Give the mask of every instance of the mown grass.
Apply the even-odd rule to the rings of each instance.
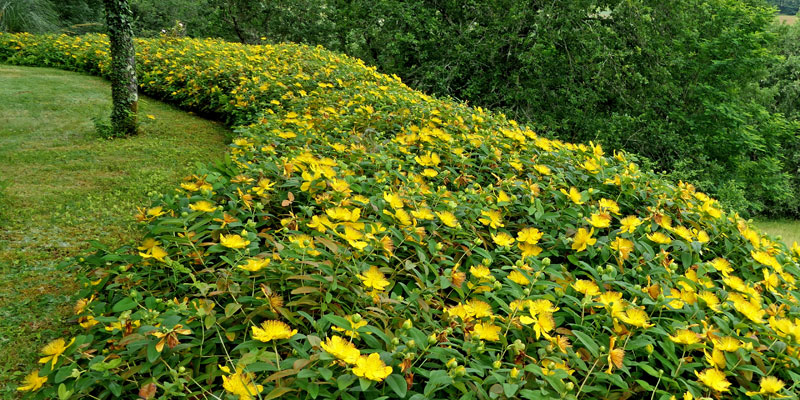
[[[146,98],[140,100],[141,134],[133,138],[106,140],[98,138],[91,118],[106,118],[110,111],[110,87],[104,80],[80,74],[50,69],[0,65],[0,398],[13,398],[13,384],[34,366],[38,351],[48,340],[69,335],[73,293],[77,290],[68,274],[55,268],[58,262],[87,248],[87,241],[97,239],[106,244],[116,246],[131,242],[140,236],[133,217],[136,207],[147,203],[149,193],[168,191],[199,162],[223,158],[231,133],[224,126],[186,113],[168,105]]]
[[[773,220],[769,221],[763,220],[761,221],[756,221],[756,225],[762,230],[767,233],[776,236],[781,236],[784,242],[790,247],[795,241],[800,243],[800,221],[784,220]]]

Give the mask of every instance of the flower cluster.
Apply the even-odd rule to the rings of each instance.
[[[170,193],[158,196],[136,216],[148,232],[137,249],[98,249],[78,262],[85,289],[77,314],[85,333],[46,348],[43,369],[28,376],[21,387],[43,398],[130,393],[191,396],[334,398],[618,398],[782,397],[793,393],[800,369],[799,246],[790,249],[758,232],[687,182],[672,183],[639,168],[633,155],[607,151],[597,144],[572,144],[546,138],[496,113],[425,95],[352,59],[317,48],[295,45],[245,46],[217,40],[163,39],[137,41],[138,70],[143,91],[188,108],[219,115],[238,128],[226,162],[201,168]],[[106,38],[0,34],[0,61],[109,73]]]

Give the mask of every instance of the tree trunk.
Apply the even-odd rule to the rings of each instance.
[[[131,24],[133,17],[127,0],[104,0],[106,15],[106,23],[109,31],[110,47],[110,53],[112,61],[111,82],[113,107],[111,115],[111,125],[115,136],[126,136],[135,134],[137,129],[138,91],[137,80],[135,68],[135,52],[133,42],[133,33]]]

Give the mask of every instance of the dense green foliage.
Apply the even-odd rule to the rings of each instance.
[[[239,127],[226,162],[200,168],[173,192],[158,196],[138,216],[148,232],[137,248],[106,249],[78,259],[84,289],[74,311],[85,334],[55,340],[42,349],[42,367],[28,375],[18,388],[44,398],[176,397],[346,399],[364,398],[461,399],[518,398],[607,399],[629,395],[667,400],[671,397],[766,398],[795,394],[800,381],[800,312],[797,308],[800,244],[789,248],[755,231],[737,215],[720,210],[718,202],[685,183],[673,184],[637,167],[636,158],[624,153],[606,154],[599,145],[575,145],[545,138],[499,114],[424,95],[354,59],[318,48],[295,45],[249,46],[218,41],[164,38],[137,42],[142,89],[187,107],[224,115]],[[108,43],[106,37],[0,35],[0,59],[19,64],[48,65],[109,75]]]
[[[770,30],[775,11],[765,0],[584,0],[543,2],[531,0],[473,1],[439,0],[287,0],[271,2],[239,0],[131,0],[137,34],[224,38],[245,43],[289,41],[323,46],[361,59],[385,73],[395,74],[416,89],[504,111],[513,118],[533,125],[562,140],[599,142],[611,149],[624,149],[644,157],[654,168],[670,173],[674,179],[690,180],[744,214],[798,216],[797,127],[772,111],[770,94],[759,85],[778,56],[773,47],[775,36]]]
[[[770,4],[776,7],[781,14],[794,15],[798,13],[798,9],[800,9],[800,0],[767,0]]]
[[[656,1],[583,0],[563,2],[510,1],[401,1],[392,0],[247,2],[208,0],[205,9],[225,21],[212,29],[198,19],[185,22],[188,35],[219,36],[252,44],[266,39],[316,44],[357,57],[387,73],[398,74],[414,88],[504,110],[518,120],[533,123],[562,140],[582,141],[595,140],[611,148],[628,150],[649,159],[656,168],[672,173],[674,178],[692,180],[727,204],[747,213],[794,215],[798,212],[795,191],[799,178],[789,166],[797,145],[796,128],[769,110],[770,99],[759,86],[775,56],[769,31],[775,11],[760,0],[702,0]],[[169,26],[182,15],[177,12],[162,18],[161,24]],[[159,7],[154,3],[146,11],[153,15]]]
[[[796,125],[800,122],[800,25],[792,25],[782,24],[773,28],[778,38],[777,46],[779,57],[769,69],[769,74],[761,83],[771,96],[771,108],[773,112],[784,114],[787,120]],[[785,168],[789,174],[795,177],[800,177],[800,142],[787,143],[785,150],[788,156],[785,162]],[[796,199],[800,199],[800,185],[796,181],[794,187]],[[796,215],[800,211],[800,202],[795,202],[795,206],[789,209]]]

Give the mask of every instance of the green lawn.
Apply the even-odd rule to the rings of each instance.
[[[781,236],[784,242],[790,247],[796,240],[800,245],[800,221],[782,220],[774,220],[770,221],[755,221],[756,226],[765,232],[774,236]]]
[[[106,118],[110,111],[110,87],[104,80],[80,74],[50,69],[0,65],[0,398],[14,397],[12,384],[34,367],[38,351],[47,341],[70,334],[72,302],[70,297],[76,290],[68,274],[54,269],[55,264],[66,256],[75,255],[87,247],[86,241],[96,239],[113,246],[127,243],[139,236],[134,219],[135,207],[148,204],[148,193],[167,191],[193,170],[195,163],[223,158],[231,133],[224,126],[186,113],[168,105],[146,98],[140,100],[141,134],[133,138],[110,140],[100,139],[95,133],[92,118]]]

